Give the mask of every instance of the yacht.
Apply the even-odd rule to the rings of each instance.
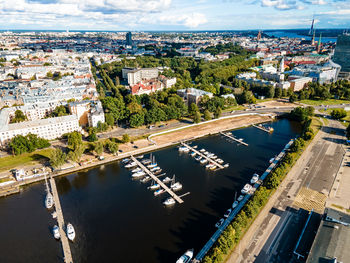
[[[242,194],[246,194],[250,192],[252,190],[252,186],[250,184],[246,184],[242,190],[241,191]]]
[[[232,210],[233,209],[229,208],[224,215],[225,219],[226,218],[231,214]]]
[[[137,164],[136,162],[132,162],[127,164],[126,163],[125,168],[132,168],[138,165]]]
[[[251,184],[255,184],[259,179],[259,175],[255,173],[251,179],[250,182]]]
[[[234,201],[233,205],[232,203],[232,207],[234,210],[235,206],[236,208],[239,203],[238,201]]]
[[[168,177],[165,178],[161,181],[164,183],[168,183],[172,181],[172,179]]]
[[[143,159],[141,162],[142,164],[147,165],[151,163],[151,159]]]
[[[152,168],[157,167],[157,163],[155,162],[150,163],[148,166],[147,164],[147,168]]]
[[[222,218],[215,224],[215,227],[219,228],[224,222],[226,220]]]
[[[240,195],[237,200],[238,201],[240,202],[241,201],[245,198],[244,197],[243,195]]]
[[[185,152],[186,149],[189,149],[185,146],[180,146],[179,148],[178,146],[178,151],[181,152]]]
[[[191,262],[191,258],[192,259],[194,254],[194,250],[192,249],[188,250],[175,262],[178,263],[187,263]]]
[[[156,175],[160,174],[162,171],[162,169],[159,169],[155,171],[154,170],[153,174]]]
[[[150,185],[152,186],[147,187],[151,190],[155,190],[161,188],[159,187],[161,186],[153,181],[154,182]]]
[[[177,202],[171,197],[168,198],[162,203],[167,206],[173,205]]]
[[[162,169],[158,166],[156,166],[152,168],[149,170],[152,172]]]
[[[209,169],[212,170],[214,170],[218,167],[216,165],[212,165]]]
[[[209,161],[208,160],[204,158],[200,161],[201,164],[205,164]]]
[[[154,192],[154,196],[157,196],[165,192],[165,190],[163,189],[159,189]]]
[[[58,240],[59,239],[60,239],[59,227],[56,225],[53,227],[53,230],[54,238]]]
[[[204,153],[206,150],[202,148],[199,152]]]
[[[223,164],[225,162],[221,159],[217,159],[216,162],[220,164]]]
[[[128,158],[124,158],[123,160],[122,158],[122,163],[125,164],[126,164],[131,160]]]
[[[69,240],[74,241],[75,237],[76,233],[75,235],[75,231],[73,225],[70,223],[68,223],[66,231],[67,231],[67,235]]]
[[[151,179],[150,176],[148,176],[144,177],[141,181],[143,183],[145,183]]]
[[[173,191],[177,191],[182,189],[182,184],[178,182],[177,182],[173,184],[172,183],[170,187]]]
[[[48,192],[45,199],[45,205],[47,209],[51,209],[53,207],[54,203],[53,197],[51,193],[49,192]]]
[[[139,167],[134,169],[130,172],[135,173],[140,172],[143,170]]]
[[[145,175],[146,175],[146,173],[142,171],[134,173],[132,175],[133,178],[139,178]]]

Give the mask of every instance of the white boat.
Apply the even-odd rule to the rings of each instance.
[[[154,192],[154,196],[157,196],[165,192],[165,190],[163,189],[159,189]]]
[[[215,160],[215,159],[219,158],[215,155],[211,156],[210,158]]]
[[[140,162],[145,165],[152,163],[150,162],[152,162],[151,159],[145,159]]]
[[[207,154],[207,157],[212,158],[210,157],[216,156],[212,153],[208,153],[210,154]]]
[[[51,209],[53,207],[54,203],[53,197],[51,193],[49,192],[48,192],[45,199],[45,205],[47,209]]]
[[[185,146],[180,146],[179,148],[178,146],[178,151],[181,152],[183,152],[187,149],[189,149]]]
[[[196,155],[196,152],[191,152],[190,156],[191,155],[193,157],[197,156]]]
[[[215,227],[219,228],[224,222],[226,220],[222,218],[215,224]]]
[[[269,163],[273,163],[273,162],[275,158],[271,158],[269,161]]]
[[[150,176],[148,176],[144,177],[141,181],[143,183],[145,183],[151,179]]]
[[[202,148],[199,152],[204,153],[206,150]]]
[[[208,151],[204,151],[203,153],[204,155],[208,155],[210,153]]]
[[[237,200],[238,201],[240,202],[241,201],[245,198],[244,197],[243,195],[240,195]]]
[[[157,166],[157,163],[152,163],[148,165],[147,164],[147,168],[153,168]]]
[[[60,239],[59,227],[56,225],[53,227],[53,232],[55,240],[56,239]]]
[[[57,214],[55,210],[53,213],[51,213],[53,219],[56,219],[57,218]]]
[[[194,250],[192,249],[188,250],[175,262],[178,263],[189,263],[193,257],[194,253]]]
[[[168,177],[165,178],[161,181],[164,183],[168,183],[172,181],[172,179]]]
[[[208,160],[204,158],[200,161],[201,164],[205,164],[209,161]]]
[[[153,181],[151,185],[151,186],[148,187],[148,189],[153,190],[159,189],[160,187],[161,186]]]
[[[221,159],[217,159],[216,162],[220,164],[223,164],[225,162]]]
[[[177,202],[171,197],[168,198],[162,203],[167,206],[173,205]]]
[[[213,166],[215,165],[211,163],[208,164],[204,167],[206,167],[208,169],[212,167]]]
[[[138,165],[137,164],[136,162],[132,162],[130,163],[126,165],[125,164],[125,168],[132,168]]]
[[[139,167],[134,169],[130,172],[135,173],[140,172],[143,170]]]
[[[246,184],[242,190],[241,191],[242,194],[246,194],[250,192],[252,190],[252,186],[250,184]]]
[[[238,141],[242,142],[243,140],[243,138],[239,138]]]
[[[195,159],[197,161],[199,161],[203,158],[201,156],[197,156]]]
[[[144,155],[140,155],[135,158],[139,159],[143,159]]]
[[[191,150],[190,149],[186,147],[183,151],[183,152],[187,153]]]
[[[227,163],[223,166],[226,168],[229,167],[229,163]]]
[[[214,170],[218,167],[216,165],[212,165],[209,169],[212,170]]]
[[[234,210],[235,206],[236,208],[239,203],[238,201],[234,201],[233,205],[232,203],[232,207]]]
[[[152,168],[149,170],[152,172],[162,169],[158,166],[156,166]]]
[[[226,218],[231,214],[232,210],[233,209],[229,208],[224,215],[225,219]]]
[[[182,189],[182,184],[178,182],[177,182],[173,184],[172,183],[170,187],[173,191],[177,191]]]
[[[123,160],[122,158],[122,163],[125,164],[129,162],[131,160],[128,158],[124,158]]]
[[[66,231],[67,231],[67,236],[69,240],[74,241],[76,235],[75,232],[73,225],[70,223],[68,223]]]
[[[132,176],[134,178],[139,178],[147,174],[143,171],[139,171],[141,172],[133,173]]]
[[[250,182],[251,184],[255,184],[259,179],[259,175],[255,173],[251,179]]]

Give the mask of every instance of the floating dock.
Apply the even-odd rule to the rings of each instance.
[[[218,163],[214,160],[197,150],[187,144],[183,142],[181,144],[186,147],[193,151],[194,152],[198,155],[199,155],[203,158],[207,159],[208,161],[209,162],[215,164],[218,168],[222,169],[225,168],[223,165]]]
[[[261,125],[255,125],[253,124],[252,126],[259,129],[264,131],[268,133],[269,133],[273,132],[273,128],[268,129]]]
[[[52,177],[49,179],[53,196],[55,208],[56,208],[57,219],[59,228],[60,238],[62,245],[64,256],[64,262],[69,263],[73,263],[72,255],[71,252],[68,239],[66,235],[65,229],[65,225],[64,221],[63,212],[61,208],[60,202],[55,182],[55,181]]]
[[[233,133],[226,133],[220,132],[220,134],[232,140],[245,146],[248,146],[248,144],[244,142],[243,141],[236,138],[231,134]]]
[[[246,194],[243,199],[233,210],[229,216],[208,241],[203,247],[193,260],[192,262],[197,263],[201,261],[204,257],[226,228],[232,221],[239,212],[244,206],[253,194]],[[257,189],[263,181],[278,163],[280,160],[286,153],[286,152],[290,147],[294,141],[294,139],[293,139],[289,141],[289,142],[281,152],[261,176],[259,181],[252,186],[256,189]]]
[[[129,157],[133,160],[132,161],[136,162],[139,167],[145,172],[155,181],[173,198],[180,204],[184,202],[181,198],[177,195],[165,184],[155,175],[151,172],[139,161],[133,156],[131,156]]]

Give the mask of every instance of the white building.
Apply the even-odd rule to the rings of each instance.
[[[104,123],[105,122],[105,118],[103,110],[102,103],[99,101],[93,101],[85,100],[87,101],[75,102],[69,103],[69,108],[71,113],[76,115],[79,121],[79,124],[83,126],[89,125],[91,127],[97,127],[98,122]]]
[[[30,133],[35,134],[42,138],[50,140],[58,138],[62,136],[63,134],[75,131],[81,131],[81,127],[79,125],[78,119],[76,115],[69,115],[60,117],[44,119],[32,121],[28,121],[19,123],[0,125],[0,146],[5,147],[11,139],[17,135],[21,135],[25,136]]]
[[[127,79],[130,86],[132,86],[140,82],[142,81],[140,80],[147,80],[155,78],[159,77],[158,76],[158,69],[156,68],[144,68],[140,69],[132,68],[123,68],[122,71],[122,75],[123,79]]]

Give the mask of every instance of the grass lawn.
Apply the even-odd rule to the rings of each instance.
[[[30,153],[25,153],[21,155],[15,156],[8,156],[1,158],[0,159],[0,171],[3,171],[10,170],[17,167],[17,166],[28,165],[33,165],[39,163],[40,161],[48,159],[49,153],[50,155],[51,149],[49,148],[47,149],[37,150],[37,151]]]
[[[347,116],[344,118],[340,120],[339,120],[342,125],[346,127],[349,125],[350,121],[350,111],[347,111]],[[325,113],[326,113],[330,115],[331,113],[334,109],[330,109],[324,110],[323,109],[318,111]],[[328,124],[327,122],[326,124]]]
[[[321,100],[315,100],[307,99],[309,100],[305,100],[297,101],[301,103],[317,106],[318,105],[330,105],[346,103],[346,104],[350,103],[350,101],[348,100],[339,100],[335,99]]]
[[[239,105],[235,106],[229,107],[223,110],[222,112],[229,112],[235,110],[235,111],[238,110],[243,110],[247,107],[245,107],[241,105]]]

